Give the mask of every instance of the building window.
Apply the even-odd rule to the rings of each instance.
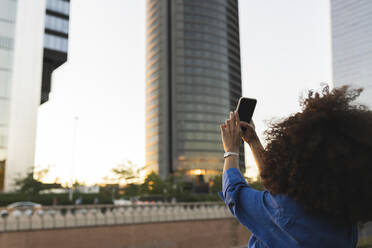
[[[13,49],[13,39],[6,37],[0,36],[0,48],[11,50]]]
[[[69,15],[70,9],[70,3],[66,1],[60,0],[47,0],[46,5],[48,10],[50,10],[61,13],[67,15]]]
[[[4,21],[12,23],[15,22],[16,15],[17,3],[16,1],[6,1],[0,0],[0,19],[4,20]]]
[[[65,38],[60,37],[48,34],[45,34],[44,37],[44,47],[48,49],[59,51],[67,53],[68,49],[68,40]]]
[[[4,127],[0,127],[0,149],[3,149],[7,147],[7,131]],[[0,159],[1,161],[1,157]]]
[[[0,119],[0,128],[1,128],[9,122],[9,106],[10,104],[8,100],[6,99],[1,99],[0,97],[0,114],[1,112]]]
[[[69,21],[67,20],[52,16],[48,15],[46,15],[45,24],[45,28],[68,34],[69,28]]]
[[[9,72],[5,71],[0,71],[0,99],[3,98],[8,98],[9,96],[9,88],[10,88],[8,84],[9,80]],[[0,113],[2,113],[1,111]]]

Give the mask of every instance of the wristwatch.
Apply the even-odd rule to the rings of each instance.
[[[239,153],[231,152],[225,152],[224,154],[224,158],[228,158],[227,157],[232,155],[235,156],[239,156]]]

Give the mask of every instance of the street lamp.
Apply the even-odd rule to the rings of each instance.
[[[79,117],[77,116],[75,116],[74,119],[73,137],[72,153],[72,157],[71,174],[71,183],[69,191],[69,200],[72,201],[73,199],[73,190],[74,176],[75,158],[76,142],[77,124],[78,126]]]

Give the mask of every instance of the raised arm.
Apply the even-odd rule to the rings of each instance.
[[[226,120],[225,124],[220,125],[222,140],[225,153],[226,152],[231,152],[235,154],[239,154],[239,149],[242,137],[242,133],[240,127],[240,122],[239,117],[237,112],[236,111],[234,112],[230,112],[230,118]],[[235,168],[239,169],[239,157],[235,155],[231,155],[227,157],[226,156],[225,160],[223,172],[230,168]]]
[[[226,122],[220,126],[222,139],[223,144],[225,152],[239,153],[239,150],[241,139],[248,143],[252,151],[255,160],[259,170],[261,172],[262,168],[264,168],[264,149],[256,133],[255,128],[253,121],[250,123],[240,121],[238,113],[236,112],[230,112],[230,118],[226,120]],[[225,159],[224,167],[224,171],[230,168],[235,168],[239,169],[239,160],[238,156],[232,155]],[[245,127],[246,131],[242,132],[240,127]]]
[[[241,126],[246,128],[246,131],[243,132],[242,137],[244,141],[248,143],[252,151],[255,160],[257,165],[260,172],[264,167],[264,149],[256,133],[255,128],[253,121],[250,123],[245,122],[241,121],[240,124]]]

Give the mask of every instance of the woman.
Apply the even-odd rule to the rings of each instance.
[[[320,94],[310,91],[307,98],[301,101],[302,111],[271,125],[266,134],[267,147],[263,148],[256,134],[253,123],[240,122],[237,112],[230,113],[230,118],[220,127],[225,152],[233,152],[225,160],[223,172],[223,190],[220,195],[236,218],[252,232],[248,247],[357,247],[357,223],[372,220],[372,112],[362,105],[351,104],[361,93],[361,89],[352,90],[347,86],[330,90],[326,85]],[[249,144],[259,169],[261,180],[266,190],[258,191],[249,187],[238,169],[238,155],[241,138]],[[248,131],[242,132],[240,126],[246,127]]]

